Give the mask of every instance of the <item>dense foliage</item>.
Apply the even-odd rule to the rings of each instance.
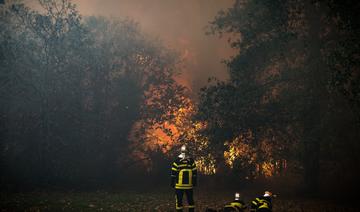
[[[337,182],[337,189],[348,190],[357,186],[358,175],[352,165],[359,162],[359,158],[356,154],[360,147],[358,142],[359,138],[359,82],[359,40],[358,13],[359,3],[355,1],[338,2],[334,1],[261,0],[237,0],[232,8],[220,12],[211,24],[210,32],[216,34],[229,33],[233,34],[230,44],[233,48],[238,49],[238,54],[226,61],[231,79],[226,82],[214,81],[202,90],[199,108],[199,119],[208,122],[208,127],[203,133],[209,136],[211,143],[220,154],[225,151],[233,152],[238,163],[234,164],[240,171],[239,176],[255,177],[261,175],[266,175],[266,164],[272,164],[274,172],[291,176],[299,172],[307,191],[317,190],[320,180],[326,189],[330,183]],[[249,167],[255,171],[249,173]]]
[[[168,91],[167,97],[161,94],[155,96],[157,101],[164,102],[174,98],[173,104],[181,105],[176,99],[183,90],[173,79],[176,63],[176,55],[163,47],[160,42],[147,38],[140,30],[138,24],[128,19],[115,19],[99,17],[81,17],[74,4],[67,0],[39,0],[39,10],[32,9],[18,1],[9,2],[1,6],[0,33],[0,74],[1,160],[1,185],[23,184],[42,185],[85,185],[110,183],[127,174],[127,165],[132,159],[129,135],[138,119],[154,120],[166,112],[169,105],[163,104],[158,107],[151,106],[148,93]]]

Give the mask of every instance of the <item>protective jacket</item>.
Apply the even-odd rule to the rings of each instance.
[[[272,202],[271,197],[267,196],[267,197],[262,196],[255,199],[251,202],[251,207],[250,211],[253,212],[271,212],[272,210]]]
[[[234,200],[234,201],[230,203],[225,205],[223,211],[226,212],[243,212],[246,208],[245,203],[243,201],[239,200]]]
[[[193,159],[188,157],[181,158],[179,157],[173,162],[171,170],[171,186],[176,188],[177,189],[192,189],[194,185],[195,186],[196,186],[197,180],[197,172],[196,165]]]

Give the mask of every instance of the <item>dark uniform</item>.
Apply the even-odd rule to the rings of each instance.
[[[251,207],[250,211],[253,212],[271,212],[272,210],[272,201],[270,196],[262,196],[255,199],[251,202]]]
[[[172,163],[171,174],[171,186],[175,188],[176,197],[176,211],[182,211],[183,207],[183,202],[182,200],[185,192],[187,199],[189,211],[194,211],[195,206],[193,196],[193,187],[196,186],[197,178],[197,171],[195,163],[193,159],[188,157],[181,158],[179,157]]]
[[[226,212],[243,212],[246,208],[245,203],[243,201],[239,200],[234,200],[234,201],[230,203],[225,205],[223,211]]]
[[[244,212],[246,208],[246,206],[244,202],[240,200],[234,200],[234,201],[227,204],[222,208],[224,209],[219,210],[219,211],[215,209],[207,208],[205,212]]]

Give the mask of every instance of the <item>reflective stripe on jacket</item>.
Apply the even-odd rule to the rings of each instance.
[[[186,159],[177,158],[173,163],[172,165],[171,172],[172,181],[174,181],[175,187],[177,189],[189,189],[193,188],[194,185],[196,185],[197,176],[197,172],[196,165],[193,159],[191,158],[184,158]]]
[[[244,203],[241,201],[236,201],[236,200],[224,206],[224,211],[228,211],[230,209],[232,211],[241,212],[246,208]]]

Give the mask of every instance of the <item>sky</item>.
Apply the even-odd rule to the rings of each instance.
[[[205,34],[206,28],[220,10],[225,10],[233,5],[234,0],[72,0],[78,7],[80,13],[85,16],[90,15],[97,15],[115,17],[128,17],[134,20],[140,24],[140,28],[148,35],[163,41],[164,45],[179,52],[185,63],[185,67],[181,75],[177,80],[182,84],[188,87],[193,93],[197,93],[198,90],[205,85],[209,77],[216,77],[222,80],[226,80],[228,76],[225,65],[221,61],[228,58],[236,52],[228,46],[227,38],[220,38],[216,35],[210,36]]]

